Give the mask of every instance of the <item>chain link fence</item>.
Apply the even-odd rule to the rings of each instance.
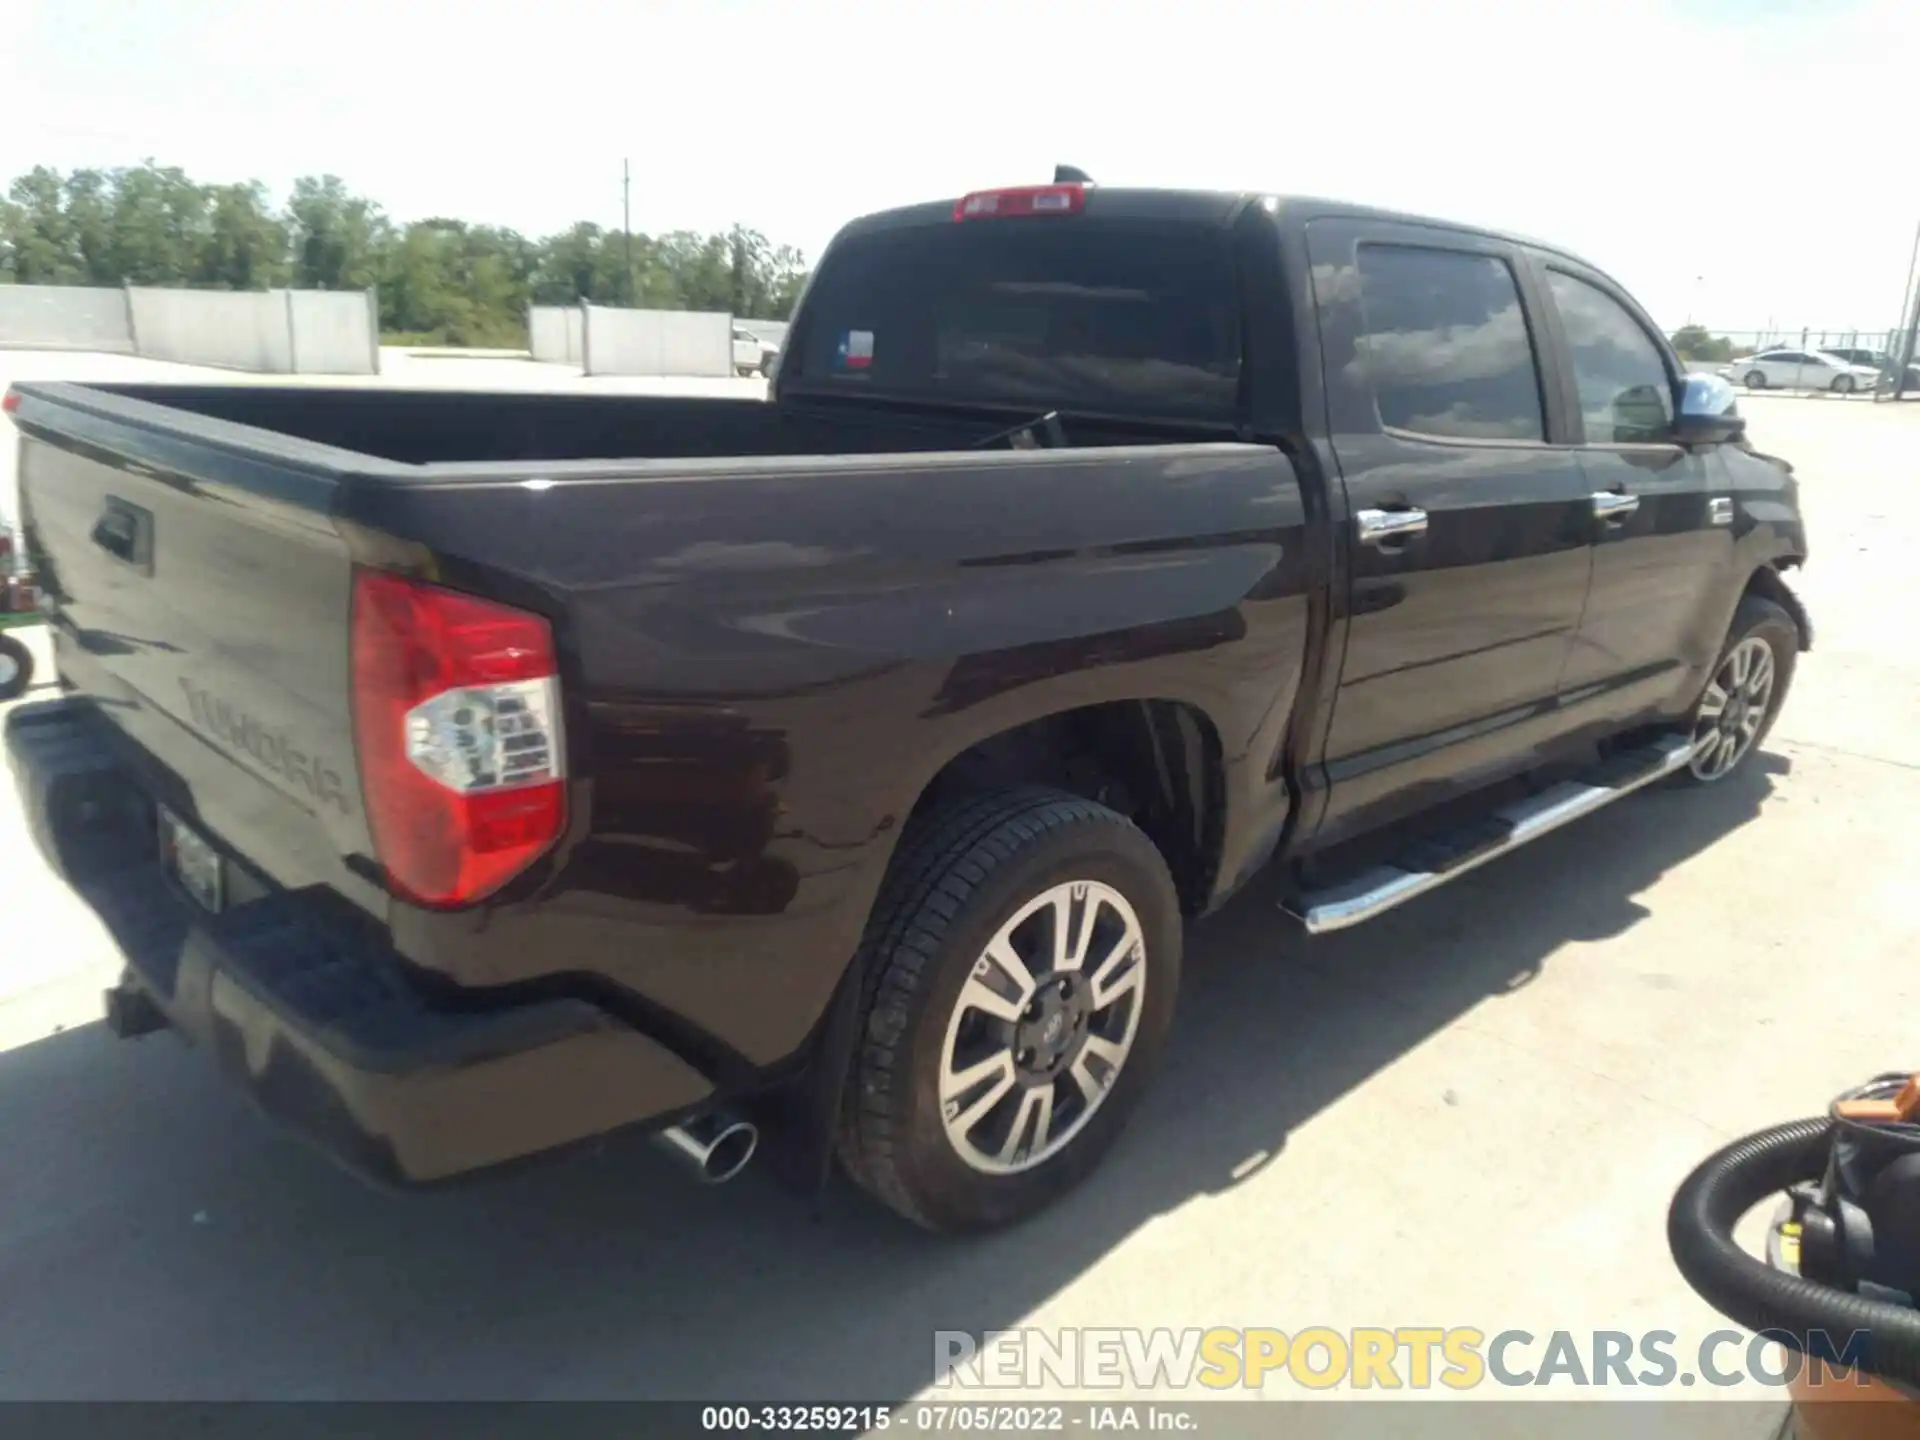
[[[1920,359],[1900,364],[1907,336],[1902,330],[1796,329],[1726,330],[1690,323],[1670,337],[1683,362],[1693,371],[1718,374],[1751,390],[1772,390],[1787,394],[1871,398],[1877,400],[1920,400]]]

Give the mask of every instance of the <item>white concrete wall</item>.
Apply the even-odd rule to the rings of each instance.
[[[378,374],[377,316],[372,293],[303,291],[229,292],[160,288],[100,288],[0,285],[0,347],[135,354],[153,359],[271,374]]]
[[[580,366],[583,362],[584,319],[580,305],[566,306],[531,306],[529,312],[530,353],[536,361]]]
[[[133,353],[134,346],[129,326],[127,294],[121,287],[83,287],[0,284],[0,347],[38,349],[68,349],[113,353]]]
[[[373,301],[370,293],[302,291],[229,292],[134,288],[129,291],[137,353],[151,358],[264,373],[377,374],[377,338]]]
[[[140,355],[158,359],[265,373],[295,373],[286,292],[221,292],[132,287],[129,291],[135,341]]]
[[[589,305],[586,309],[583,368],[590,375],[701,376],[724,377],[733,375],[732,317],[726,313],[621,309]]]
[[[378,372],[377,314],[372,292],[295,291],[283,292],[289,307],[294,372],[305,374],[372,374]]]

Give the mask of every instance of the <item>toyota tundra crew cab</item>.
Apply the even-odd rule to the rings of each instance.
[[[1305,932],[1356,925],[1652,782],[1715,786],[1740,773],[1780,709],[1810,625],[1782,576],[1807,554],[1792,469],[1749,446],[1728,384],[1686,372],[1643,310],[1602,272],[1554,246],[1325,201],[1052,185],[981,192],[854,221],[821,257],[767,399],[31,383],[9,393],[29,537],[63,693],[8,715],[7,749],[38,844],[126,951],[108,1017],[121,1034],[168,1026],[203,1045],[273,1114],[375,1178],[434,1183],[628,1127],[652,1133],[710,1180],[754,1154],[793,1185],[818,1186],[833,1162],[907,1219],[942,1232],[989,1227],[1037,1210],[1093,1169],[1140,1100],[1174,1021],[1184,925],[1272,865]]]

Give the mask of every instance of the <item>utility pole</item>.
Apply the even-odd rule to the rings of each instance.
[[[1905,327],[1908,317],[1908,310],[1913,302],[1916,274],[1920,272],[1920,225],[1917,225],[1910,262],[1902,298],[1901,324]]]
[[[636,297],[630,217],[630,162],[623,157],[623,238],[626,281],[626,298],[629,305],[634,304]]]
[[[1920,268],[1920,226],[1917,226],[1913,250],[1903,299],[1902,320],[1904,331],[1889,347],[1892,352],[1893,367],[1891,376],[1893,397],[1896,401],[1904,398],[1908,370],[1920,346],[1920,293],[1916,293],[1915,277]]]

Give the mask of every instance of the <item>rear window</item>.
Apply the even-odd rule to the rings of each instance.
[[[1077,217],[964,222],[869,233],[836,246],[808,294],[806,334],[787,377],[826,387],[915,397],[1222,418],[1236,410],[1241,354],[1236,273],[1228,232],[1195,223]]]

